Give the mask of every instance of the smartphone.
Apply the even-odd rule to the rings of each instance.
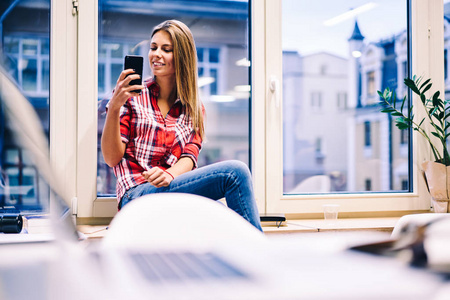
[[[143,57],[141,56],[127,55],[125,58],[124,65],[124,69],[131,69],[135,70],[135,74],[137,74],[141,76],[139,77],[141,78],[132,80],[129,85],[141,85],[142,83],[143,62]],[[138,93],[140,93],[140,90],[133,90],[133,92]]]

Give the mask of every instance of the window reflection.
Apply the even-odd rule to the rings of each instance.
[[[0,35],[1,50],[0,55],[0,62],[32,105],[41,120],[45,132],[49,137],[49,107],[50,63],[50,0],[40,0],[37,6],[28,1],[4,1],[0,7],[0,17],[2,21]],[[12,207],[23,212],[41,211],[50,197],[48,187],[39,176],[28,155],[15,141],[13,135],[0,114],[1,125],[0,130],[0,207]]]

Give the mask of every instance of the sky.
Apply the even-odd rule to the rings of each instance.
[[[356,17],[361,32],[365,38],[364,42],[375,41],[391,37],[401,32],[406,29],[406,0],[283,0],[282,9],[283,31],[282,40],[283,50],[297,51],[302,55],[306,55],[317,52],[323,51],[343,57],[348,57],[348,39],[351,35],[353,31]],[[341,14],[369,3],[371,3],[372,9],[361,13],[356,16],[332,26],[325,26],[323,22]]]

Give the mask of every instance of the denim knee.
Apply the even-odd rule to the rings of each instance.
[[[231,172],[235,173],[236,177],[241,178],[251,178],[250,170],[246,164],[240,161],[236,160],[231,160],[226,162],[228,163],[230,172]]]

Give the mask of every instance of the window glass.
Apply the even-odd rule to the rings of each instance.
[[[203,144],[198,160],[199,167],[226,159],[237,159],[249,164],[249,117],[250,89],[244,87],[249,87],[249,65],[241,62],[249,62],[248,49],[248,40],[249,8],[248,1],[236,0],[214,1],[216,0],[194,1],[165,0],[161,1],[125,1],[99,0],[99,28],[98,45],[99,81],[98,92],[99,96],[97,190],[98,195],[115,195],[115,179],[112,169],[105,164],[101,155],[100,140],[105,118],[105,108],[123,66],[124,56],[128,54],[144,56],[144,65],[143,78],[146,79],[152,76],[148,63],[149,40],[153,27],[165,20],[178,19],[187,25],[193,33],[197,49],[199,86],[201,99],[206,110],[206,140]]]
[[[221,50],[213,48],[211,50],[210,48],[209,55],[209,61],[214,63],[218,63],[219,61],[219,51]]]
[[[49,55],[50,27],[50,0],[40,0],[38,5],[33,5],[28,1],[3,1],[0,7],[0,17],[2,21],[0,33],[0,61],[2,66],[9,74],[34,108],[39,117],[46,135],[49,136],[49,119],[50,59]],[[48,202],[48,186],[44,186],[25,150],[17,145],[8,126],[2,123],[0,127],[0,207],[6,206],[15,208],[23,212],[39,211],[43,209],[42,202]]]
[[[22,42],[23,50],[22,48],[23,54],[23,55],[28,56],[34,56],[37,54],[38,50],[38,41],[35,39],[23,39]]]
[[[369,2],[356,0],[282,0],[283,93],[283,194],[346,192],[364,192],[405,191],[405,186],[411,186],[403,182],[409,178],[408,147],[400,147],[400,139],[406,140],[387,115],[380,112],[377,91],[389,87],[404,96],[403,80],[408,74],[407,1],[374,0]],[[309,178],[326,175],[327,180],[324,184],[311,186]]]
[[[104,63],[99,63],[98,66],[98,92],[99,94],[103,94],[105,91],[105,67]]]
[[[42,77],[41,84],[41,90],[44,91],[48,91],[50,83],[50,65],[49,60],[43,60],[42,62],[41,79]]]

